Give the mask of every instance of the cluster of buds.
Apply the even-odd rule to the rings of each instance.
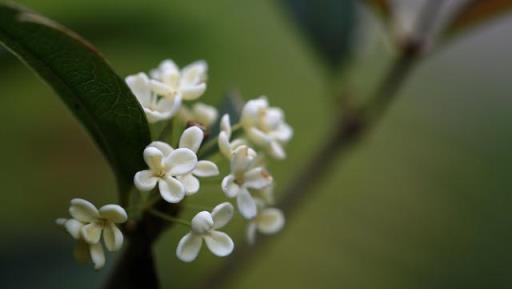
[[[207,134],[218,120],[218,111],[213,107],[197,101],[206,92],[207,64],[203,61],[198,61],[180,69],[172,60],[166,60],[148,74],[140,73],[126,77],[126,82],[142,107],[150,124],[177,120],[184,127],[176,147],[160,140],[149,143],[142,153],[147,169],[137,172],[134,177],[134,185],[143,195],[143,201],[147,203],[149,193],[170,204],[177,204],[201,192],[201,178],[221,175],[218,165],[209,159],[200,160],[201,155],[207,158],[219,153],[229,165],[229,170],[218,183],[217,187],[227,198],[236,200],[237,210],[247,222],[247,239],[250,244],[255,242],[257,232],[264,234],[274,234],[283,228],[285,221],[283,214],[278,208],[272,208],[274,180],[266,165],[266,157],[281,160],[286,157],[284,147],[293,135],[292,129],[285,121],[282,109],[269,106],[266,96],[248,101],[241,110],[239,123],[232,125],[229,115],[223,115],[218,123],[221,132],[206,143]],[[73,218],[57,220],[78,243],[80,248],[88,249],[88,255],[98,269],[104,265],[105,259],[100,239],[102,235],[105,245],[109,251],[120,250],[123,242],[123,234],[114,224],[126,222],[128,218],[125,210],[117,205],[106,205],[98,210],[89,202],[75,198],[71,203],[70,213]],[[234,249],[234,242],[227,234],[217,230],[227,225],[234,215],[235,207],[227,201],[214,207],[212,211],[200,211],[188,222],[155,210],[151,204],[140,206],[165,219],[190,226],[190,232],[181,238],[177,246],[176,255],[181,261],[190,262],[195,260],[204,241],[208,249],[216,256],[228,256]],[[213,153],[202,155],[199,149],[208,145]],[[183,101],[193,102],[187,107]]]

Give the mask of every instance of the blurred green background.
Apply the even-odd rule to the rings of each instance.
[[[230,288],[359,288],[447,288],[512,288],[512,152],[512,97],[512,36],[512,19],[503,18],[465,36],[431,56],[414,71],[387,115],[371,134],[331,174],[325,182],[318,184],[286,227],[252,264],[230,283]],[[272,104],[283,107],[296,135],[289,147],[289,160],[271,165],[278,189],[284,186],[296,170],[305,163],[325,137],[331,115],[329,96],[333,93],[332,80],[340,74],[334,73],[299,30],[281,3],[269,0],[261,1],[97,1],[24,0],[20,2],[68,26],[93,42],[122,76],[148,70],[165,58],[173,58],[181,66],[201,58],[209,62],[209,88],[202,101],[217,104],[228,89],[238,89],[246,99],[268,94]],[[97,274],[90,265],[75,265],[72,256],[72,241],[54,225],[54,218],[67,216],[68,201],[74,197],[84,197],[98,205],[116,201],[114,182],[106,163],[82,128],[52,91],[28,69],[4,51],[0,51],[1,139],[0,145],[2,197],[0,216],[0,288],[96,288],[101,284],[114,261],[110,257],[106,268]],[[350,16],[358,19],[353,32],[353,53],[340,63],[350,64],[348,81],[336,81],[364,97],[382,75],[392,55],[370,13],[358,5]],[[165,288],[188,288],[200,280],[206,271],[224,262],[204,250],[196,263],[184,264],[177,260],[174,254],[178,239],[186,232],[186,228],[177,228],[166,233],[156,247],[159,271]],[[210,182],[192,203],[212,205],[224,198],[217,183]],[[238,217],[226,230],[243,243],[243,221]]]

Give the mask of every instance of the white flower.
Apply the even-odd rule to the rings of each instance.
[[[246,231],[247,239],[250,244],[254,244],[256,239],[256,233],[257,231],[264,234],[274,234],[280,231],[284,227],[285,219],[283,214],[281,210],[274,208],[262,208],[258,213],[249,223]]]
[[[233,250],[234,244],[231,238],[225,233],[217,231],[217,229],[221,228],[227,224],[231,219],[233,215],[233,207],[230,203],[226,202],[215,207],[210,214],[209,212],[205,211],[200,212],[193,217],[191,224],[191,232],[182,237],[177,247],[176,254],[179,259],[186,262],[191,262],[196,258],[202,245],[202,241],[204,240],[206,245],[213,254],[221,257],[229,255]]]
[[[194,122],[199,123],[207,127],[211,126],[215,121],[217,119],[218,113],[217,109],[215,107],[202,103],[194,103],[190,109],[184,106],[180,109],[179,114],[180,118],[186,122]]]
[[[153,88],[157,94],[168,96],[174,96],[183,100],[194,100],[200,97],[206,90],[207,66],[206,61],[197,61],[187,66],[180,70],[172,60],[169,59],[162,61],[159,67],[151,71],[152,84]]]
[[[285,122],[283,110],[275,107],[269,107],[266,97],[260,97],[260,98],[248,101],[242,111],[241,118],[241,122],[249,139],[257,145],[264,147],[271,156],[277,159],[284,159],[286,156],[283,146],[285,144],[290,140],[293,134],[293,129]]]
[[[87,251],[89,251],[89,256],[95,265],[96,270],[102,268],[105,263],[105,257],[102,245],[100,241],[102,236],[105,245],[109,251],[117,251],[122,247],[124,239],[122,232],[116,225],[117,224],[126,222],[127,218],[126,212],[122,207],[113,204],[102,206],[99,210],[91,203],[85,200],[76,198],[71,201],[69,212],[73,219],[57,219],[57,224],[62,225],[66,230],[78,243],[75,254],[79,259],[83,259],[84,255],[87,256]]]
[[[236,139],[231,142],[232,129],[229,115],[226,114],[221,117],[220,128],[221,130],[218,136],[218,143],[220,152],[227,158],[230,159],[232,156],[233,151],[246,143],[241,139]]]
[[[215,163],[205,160],[200,160],[197,164],[196,168],[191,172],[187,174],[177,177],[178,180],[182,182],[185,188],[187,195],[195,194],[199,190],[200,186],[199,180],[195,177],[208,177],[215,176],[219,174],[219,170]],[[180,138],[179,145],[180,148],[185,148],[189,149],[196,154],[204,138],[203,130],[196,126],[192,126],[184,131]]]
[[[174,115],[181,105],[181,98],[177,97],[166,97],[168,98],[159,97],[154,91],[151,83],[146,74],[140,72],[139,74],[128,76],[125,81],[143,108],[149,122],[152,123],[169,119]]]
[[[196,154],[191,150],[187,148],[179,148],[174,150],[171,146],[161,142],[154,142],[146,147],[143,154],[145,162],[150,169],[137,172],[134,177],[134,185],[141,191],[149,191],[155,188],[157,184],[162,198],[170,203],[178,203],[184,198],[186,191],[184,185],[175,177],[187,175],[192,172],[196,167],[198,163]]]
[[[251,195],[248,189],[253,189],[260,190],[272,184],[273,179],[266,169],[258,165],[258,158],[254,151],[244,145],[237,148],[233,154],[231,161],[231,173],[222,180],[222,188],[226,195],[231,198],[236,197],[238,208],[242,216],[247,219],[251,219],[256,215],[257,211],[256,203],[254,199]]]

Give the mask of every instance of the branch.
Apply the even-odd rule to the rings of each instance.
[[[104,289],[138,289],[142,288],[149,289],[159,289],[160,285],[155,264],[152,247],[162,232],[171,227],[170,223],[166,222],[159,218],[154,216],[147,210],[139,221],[127,224],[124,229],[128,238],[128,245],[118,261],[105,284]],[[172,205],[162,200],[160,200],[154,207],[161,211],[164,211],[173,216],[177,216],[181,208],[176,205]]]
[[[304,168],[285,189],[282,193],[283,197],[276,205],[281,208],[288,218],[292,217],[304,198],[316,184],[321,183],[329,174],[339,158],[346,155],[378,122],[385,113],[415,66],[421,58],[422,53],[426,43],[427,37],[431,30],[435,18],[444,1],[438,0],[432,0],[427,3],[417,23],[417,34],[410,37],[401,48],[401,52],[378,87],[370,104],[364,108],[359,110],[345,108],[344,113],[336,116],[335,124],[327,140],[310,161]],[[242,245],[238,247],[235,253],[219,268],[213,272],[200,284],[195,288],[200,289],[209,289],[222,288],[258,255],[260,251],[269,243],[272,238],[262,237],[259,241],[257,246]],[[345,95],[340,99],[346,99]]]

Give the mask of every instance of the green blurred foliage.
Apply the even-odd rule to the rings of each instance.
[[[512,46],[512,40],[502,36],[512,34],[512,23],[505,19],[496,25],[449,47],[425,61],[408,81],[389,113],[366,140],[341,162],[325,183],[320,183],[277,239],[231,284],[233,288],[447,288],[509,288],[512,281],[512,253],[507,249],[512,241],[512,181],[510,177],[512,134],[510,123],[512,59],[508,56]],[[312,154],[325,135],[331,112],[324,65],[305,44],[286,14],[274,1],[160,1],[142,2],[27,0],[21,2],[79,32],[97,46],[121,75],[147,70],[169,56],[182,65],[202,57],[210,64],[209,88],[202,100],[217,104],[228,89],[238,89],[246,100],[266,93],[272,104],[285,108],[288,121],[295,127],[296,135],[289,147],[289,160],[271,165],[279,190]],[[4,163],[0,175],[3,191],[0,225],[3,237],[0,241],[0,288],[97,288],[110,268],[96,274],[90,266],[75,265],[72,259],[72,241],[53,224],[54,218],[66,216],[69,199],[80,196],[99,204],[116,201],[115,183],[106,163],[85,132],[51,90],[11,56],[0,53],[0,105],[2,109],[0,156]],[[203,250],[197,263],[185,264],[175,259],[175,246],[187,228],[178,227],[163,236],[156,248],[159,270],[166,288],[188,288],[212,267],[224,262]],[[362,47],[357,48],[357,70],[349,84],[357,91],[369,92],[391,56],[379,42],[372,25],[368,25]],[[188,201],[195,204],[212,205],[224,198],[217,183],[209,181],[200,195]],[[243,221],[238,217],[226,230],[243,243]]]

